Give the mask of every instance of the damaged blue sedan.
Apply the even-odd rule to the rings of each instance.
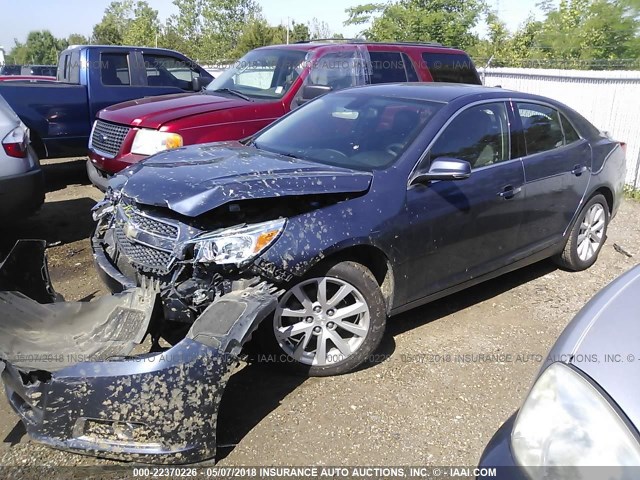
[[[185,462],[210,457],[215,450],[215,414],[228,372],[227,352],[233,358],[254,330],[261,346],[305,374],[319,376],[346,373],[364,364],[380,343],[389,317],[520,267],[551,257],[564,268],[583,271],[594,263],[606,239],[607,226],[619,207],[625,173],[624,149],[570,108],[547,98],[494,88],[440,84],[387,84],[344,90],[318,97],[245,141],[197,145],[157,154],[114,178],[104,200],[93,209],[97,227],[91,242],[99,274],[115,295],[92,302],[94,313],[82,314],[88,307],[55,302],[51,296],[43,306],[28,292],[5,294],[14,319],[4,336],[30,337],[21,327],[31,309],[77,325],[60,326],[60,336],[0,345],[0,355],[6,366],[3,376],[12,404],[36,439],[55,446],[153,462]],[[23,358],[23,354],[60,350],[74,327],[82,332],[80,349],[92,354],[90,362],[63,362],[57,370]],[[152,337],[155,353],[135,354],[132,350],[146,333]],[[171,352],[166,364],[144,361],[147,357]],[[56,412],[61,404],[72,410],[64,421]],[[174,347],[157,354],[161,337]],[[177,413],[175,398],[186,408],[184,417]],[[41,328],[33,313],[31,331]]]
[[[552,256],[564,267],[579,271],[593,265],[605,240],[607,224],[617,211],[624,178],[624,154],[619,143],[609,139],[574,111],[550,99],[492,88],[433,84],[399,84],[356,88],[326,95],[297,110],[246,141],[199,145],[156,155],[118,177],[96,215],[99,223],[93,242],[99,271],[114,291],[135,286],[147,277],[160,283],[165,331],[172,336],[187,327],[214,300],[257,278],[271,282],[286,290],[267,326],[263,326],[260,337],[264,346],[291,358],[286,363],[314,376],[346,373],[363,363],[380,343],[388,317],[524,265]]]

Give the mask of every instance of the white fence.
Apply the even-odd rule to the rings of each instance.
[[[499,68],[480,69],[480,74],[484,76],[485,85],[496,86],[528,93],[544,95],[562,102],[579,112],[600,129],[609,133],[613,138],[627,143],[627,172],[626,183],[640,189],[640,71],[599,71]]]

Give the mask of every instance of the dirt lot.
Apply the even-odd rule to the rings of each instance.
[[[625,200],[609,231],[609,238],[596,265],[584,273],[569,273],[557,269],[549,262],[543,262],[394,318],[375,363],[355,373],[335,378],[299,379],[260,363],[246,366],[230,380],[220,413],[218,462],[230,465],[474,465],[494,431],[520,405],[543,358],[565,325],[592,295],[614,278],[640,261],[640,203]],[[92,228],[89,210],[101,194],[86,182],[82,160],[49,162],[45,167],[50,187],[46,204],[38,215],[3,233],[0,246],[10,245],[15,238],[41,238],[62,244],[49,248],[51,272],[56,289],[68,299],[88,299],[106,292],[94,272],[88,238]],[[3,396],[0,400],[0,465],[91,465],[108,463],[103,460],[53,450],[30,441]],[[503,354],[502,360],[482,361],[476,357],[467,362],[446,362],[442,356],[459,354]],[[632,259],[615,250],[615,243],[632,255]]]

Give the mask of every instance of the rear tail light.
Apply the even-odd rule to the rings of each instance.
[[[626,156],[627,152],[627,143],[625,142],[620,142],[621,147],[625,156]]]
[[[29,141],[29,130],[22,126],[18,126],[9,133],[2,141],[3,148],[8,156],[16,158],[24,158],[27,156]]]

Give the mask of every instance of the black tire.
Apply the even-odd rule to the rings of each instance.
[[[384,300],[379,286],[370,270],[361,264],[350,261],[326,264],[314,269],[302,279],[295,281],[287,287],[287,292],[299,285],[323,277],[337,279],[350,285],[356,289],[362,297],[368,308],[369,316],[369,323],[367,332],[358,348],[345,358],[334,363],[323,365],[313,365],[302,363],[294,359],[277,341],[274,331],[275,316],[265,320],[261,326],[258,339],[261,350],[267,355],[258,355],[258,361],[262,358],[269,363],[275,363],[279,366],[285,366],[295,373],[307,376],[330,376],[344,374],[352,371],[365,362],[380,344],[385,330],[387,316]],[[288,297],[286,292],[280,299],[281,304]]]
[[[563,251],[554,258],[555,263],[562,268],[572,271],[581,271],[590,267],[595,263],[603,245],[606,240],[606,234],[610,216],[608,203],[603,195],[597,193],[587,202],[580,212],[571,230]],[[592,255],[587,259],[580,258],[578,249],[579,245],[578,241],[583,224],[588,213],[595,205],[599,205],[602,209],[604,217],[604,225],[602,233],[602,239]]]

